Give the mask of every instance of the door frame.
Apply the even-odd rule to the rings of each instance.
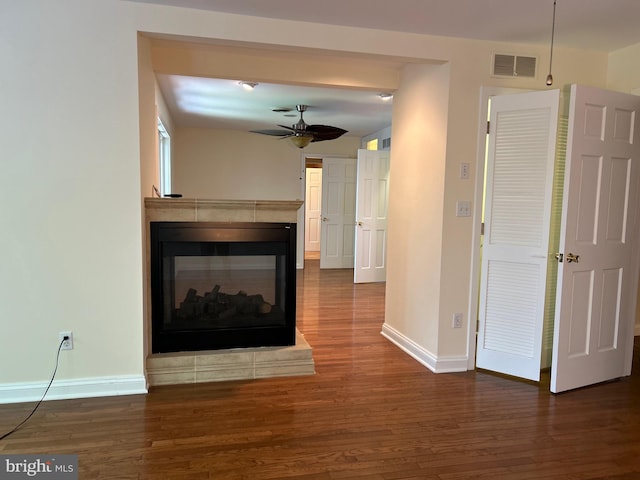
[[[477,332],[477,324],[479,312],[479,298],[481,263],[481,251],[480,244],[482,236],[482,213],[484,197],[484,186],[486,151],[486,135],[488,116],[488,103],[491,96],[531,92],[535,90],[501,87],[482,87],[480,89],[477,145],[476,168],[476,173],[474,191],[472,237],[471,263],[469,285],[469,295],[467,313],[468,320],[467,325],[467,370],[474,370],[476,362]]]

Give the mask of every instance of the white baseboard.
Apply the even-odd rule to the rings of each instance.
[[[387,324],[383,323],[381,334],[395,345],[422,364],[435,373],[446,373],[467,371],[467,356],[451,357],[438,357],[414,342],[410,339]]]
[[[138,376],[132,375],[130,376],[104,377],[70,380],[54,380],[44,400],[52,400],[109,396],[139,394],[147,394],[147,381],[143,375]],[[0,404],[39,401],[44,393],[49,381],[43,382],[0,384]]]

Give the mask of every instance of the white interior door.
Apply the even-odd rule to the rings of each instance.
[[[559,266],[551,382],[552,392],[560,392],[628,375],[631,367],[638,269],[638,189],[640,150],[639,124],[640,97],[573,85],[571,95],[560,248],[564,258]],[[569,255],[579,257],[574,260]]]
[[[481,368],[538,381],[540,374],[542,335],[546,286],[554,163],[559,103],[559,90],[492,97],[487,162],[485,204],[485,232],[482,256],[476,366]]]
[[[306,168],[306,182],[305,205],[305,251],[319,252],[321,239],[321,225],[322,187],[322,168]]]
[[[340,158],[324,157],[323,162],[322,187],[322,214],[320,268],[354,268],[354,236],[356,189],[356,158]]]
[[[390,155],[388,151],[381,151],[358,149],[357,166],[356,211],[354,283],[381,282],[386,281],[386,250]]]

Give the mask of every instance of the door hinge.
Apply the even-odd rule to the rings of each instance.
[[[486,134],[490,134],[490,121],[487,121]]]

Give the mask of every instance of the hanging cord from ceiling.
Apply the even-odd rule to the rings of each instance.
[[[556,11],[556,4],[557,0],[554,0],[553,7],[552,33],[551,33],[550,56],[549,69],[549,73],[546,79],[546,85],[550,87],[553,83],[552,69],[553,51],[555,31]]]

